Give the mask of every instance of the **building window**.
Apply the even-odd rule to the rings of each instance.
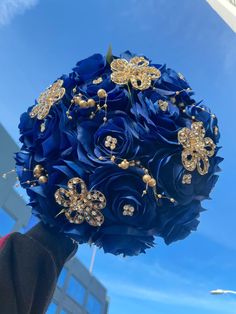
[[[68,295],[74,299],[77,302],[82,305],[84,301],[85,293],[85,287],[80,283],[78,279],[77,279],[73,276],[72,275],[69,281],[69,285],[67,291]]]
[[[63,268],[59,276],[58,281],[57,283],[58,287],[63,288],[65,281],[66,276],[67,274],[67,270],[64,268]]]
[[[16,222],[10,214],[6,213],[8,212],[1,208],[0,209],[0,237],[5,235],[12,231],[12,229]]]
[[[49,306],[47,311],[46,314],[56,314],[57,306],[55,303],[51,303],[50,306]]]
[[[86,309],[89,314],[101,314],[101,309],[102,307],[100,302],[94,295],[90,294],[88,298],[87,305],[86,304]]]

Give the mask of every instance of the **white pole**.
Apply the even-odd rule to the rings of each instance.
[[[216,295],[228,294],[232,294],[236,295],[236,291],[231,290],[227,290],[218,289],[210,291],[211,294]]]
[[[93,246],[93,250],[90,264],[89,272],[92,274],[94,266],[95,259],[97,247],[95,246]]]

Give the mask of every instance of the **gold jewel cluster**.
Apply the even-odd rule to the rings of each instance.
[[[107,135],[109,136],[106,136],[104,145],[105,145],[106,148],[111,148],[109,149],[114,150],[116,147],[117,143],[117,139],[114,137]]]
[[[187,185],[191,184],[192,180],[192,174],[184,174],[182,178],[182,183],[185,184],[189,184]]]
[[[123,215],[126,216],[133,216],[135,209],[132,205],[128,204],[127,204],[123,206]]]
[[[32,118],[37,117],[38,120],[43,120],[48,114],[52,106],[56,103],[61,99],[62,99],[65,93],[65,89],[66,88],[62,87],[64,82],[63,80],[57,80],[56,82],[52,84],[49,88],[40,95],[37,101],[37,105],[33,107],[32,111],[30,113],[30,117]]]
[[[85,183],[82,179],[78,177],[74,177],[67,182],[68,189],[60,188],[55,192],[55,199],[58,204],[64,207],[55,217],[63,213],[70,223],[79,224],[83,223],[85,219],[85,221],[90,225],[94,227],[98,227],[102,225],[104,221],[104,217],[100,211],[106,206],[106,199],[104,195],[99,191],[94,190],[92,191],[88,191]]]
[[[140,90],[145,90],[150,88],[152,81],[157,79],[161,77],[161,72],[156,68],[149,65],[149,61],[144,58],[145,57],[140,57],[136,56],[128,61],[125,59],[116,59],[112,61],[111,66],[112,73],[111,76],[111,80],[118,85],[122,85],[127,84],[130,82],[133,88]]]
[[[182,158],[182,162],[185,169],[189,171],[193,171],[197,168],[199,174],[204,175],[208,173],[209,167],[209,157],[212,157],[214,155],[216,146],[211,138],[205,136],[205,130],[202,122],[193,122],[190,129],[185,127],[178,132],[178,138],[179,144],[183,145]]]
[[[158,103],[160,109],[165,112],[166,110],[167,112],[168,106],[168,102],[167,101],[159,100]]]

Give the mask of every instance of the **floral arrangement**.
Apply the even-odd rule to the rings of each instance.
[[[95,54],[88,58],[78,62],[69,75],[63,75],[39,96],[34,105],[22,114],[19,126],[22,145],[21,149],[16,155],[16,169],[21,185],[28,192],[33,213],[45,223],[63,232],[80,243],[92,243],[112,254],[137,255],[154,246],[155,237],[162,237],[167,244],[184,238],[197,228],[199,215],[203,210],[201,202],[207,199],[218,178],[219,164],[222,160],[217,154],[218,150],[219,132],[216,116],[204,105],[193,98],[194,93],[183,75],[163,65],[155,64],[145,57],[135,55],[127,51],[119,56]]]

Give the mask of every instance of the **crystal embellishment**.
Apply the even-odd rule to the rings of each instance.
[[[179,144],[183,145],[182,158],[182,162],[185,169],[189,171],[194,171],[197,167],[198,174],[204,175],[208,173],[209,167],[209,157],[212,157],[214,155],[216,146],[211,138],[205,136],[206,131],[205,130],[202,122],[193,122],[190,129],[185,127],[181,129],[178,133],[178,138]]]
[[[83,223],[85,221],[90,225],[94,227],[98,227],[102,225],[104,221],[104,217],[100,211],[106,206],[106,199],[104,195],[99,191],[94,190],[88,191],[85,183],[82,179],[78,177],[74,177],[67,182],[68,189],[60,188],[56,190],[55,195],[55,199],[58,204],[64,207],[56,216],[62,214],[63,212],[70,223],[79,224]]]
[[[160,78],[161,74],[160,70],[156,68],[149,65],[149,61],[142,57],[137,56],[132,58],[128,61],[125,59],[116,59],[112,61],[111,66],[112,73],[111,76],[111,80],[115,83],[119,85],[127,84],[130,82],[133,88],[140,90],[144,90],[149,89],[153,80]]]
[[[189,184],[187,185],[191,184],[192,178],[192,174],[184,174],[182,180],[182,184]]]
[[[56,103],[61,99],[62,99],[65,93],[65,89],[66,88],[62,87],[64,82],[63,80],[57,80],[56,82],[52,84],[49,88],[40,95],[37,101],[37,105],[35,105],[30,113],[30,117],[33,118],[37,117],[38,120],[43,120],[48,114],[52,106]]]
[[[133,206],[129,204],[127,204],[123,206],[123,215],[126,216],[133,216],[135,210]]]

